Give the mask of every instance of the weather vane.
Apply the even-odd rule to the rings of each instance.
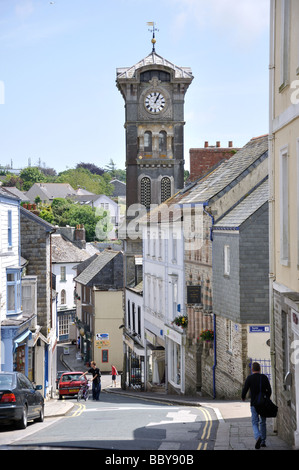
[[[152,42],[153,46],[152,52],[154,53],[155,51],[155,45],[156,41],[155,36],[155,31],[160,31],[155,27],[155,23],[153,22],[147,22],[147,26],[151,26],[151,29],[148,30],[153,34],[151,42]]]

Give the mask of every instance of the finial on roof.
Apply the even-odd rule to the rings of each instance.
[[[152,51],[153,54],[155,51],[155,45],[156,41],[155,36],[155,31],[160,31],[156,28],[155,27],[155,23],[153,22],[147,22],[147,25],[152,27],[148,30],[151,32],[152,32],[152,39],[151,41],[153,46]]]

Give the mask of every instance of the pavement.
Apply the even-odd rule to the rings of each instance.
[[[133,397],[144,398],[161,402],[164,401],[168,403],[179,404],[183,406],[208,407],[213,409],[219,422],[214,448],[214,450],[254,450],[255,442],[252,429],[250,407],[249,401],[245,402],[228,400],[215,400],[209,397],[176,395],[171,395],[161,392],[145,392],[132,389],[122,390],[120,384],[120,376],[117,377],[117,386],[112,388],[111,379],[111,375],[102,373],[102,392],[107,393],[114,393]],[[76,402],[67,400],[60,400],[56,398],[45,400],[45,418],[64,416],[74,407]],[[278,436],[274,429],[274,420],[269,418],[267,421],[267,448],[261,448],[260,453],[269,450],[294,450],[289,445]],[[86,370],[83,360],[79,356],[78,351],[75,345],[69,345],[69,354],[61,354],[60,360],[65,366],[66,370]]]

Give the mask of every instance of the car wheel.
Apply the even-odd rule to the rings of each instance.
[[[62,400],[63,397],[60,393],[59,396],[59,400]]]
[[[43,422],[44,420],[44,405],[41,407],[39,419],[38,417],[35,421],[38,422]]]
[[[27,425],[27,420],[28,410],[26,405],[24,405],[22,412],[22,416],[20,420],[18,421],[17,425],[18,429],[26,429]]]

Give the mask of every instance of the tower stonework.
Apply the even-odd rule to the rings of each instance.
[[[191,68],[177,66],[157,54],[154,47],[152,52],[146,57],[131,67],[118,68],[116,74],[116,83],[125,101],[126,166],[126,211],[134,204],[140,204],[147,210],[154,204],[161,204],[178,191],[184,187],[184,102],[186,92],[193,79]],[[127,257],[141,255],[142,241],[125,239],[125,250]],[[131,270],[127,267],[127,279],[129,283],[133,282],[133,275],[128,275]],[[136,272],[133,268],[134,260],[130,259],[131,268]],[[127,214],[127,225],[131,219]]]

